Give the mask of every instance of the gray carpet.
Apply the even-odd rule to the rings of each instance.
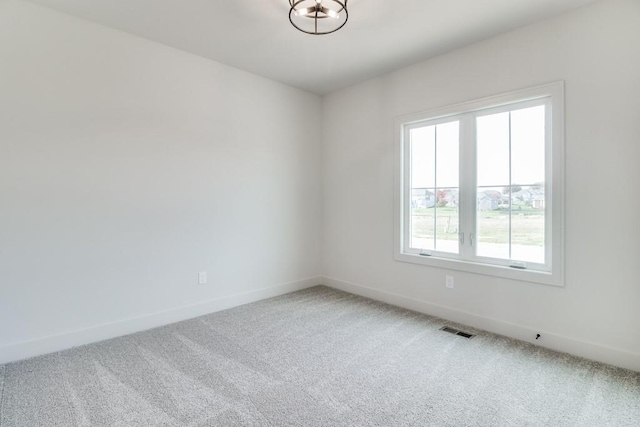
[[[477,426],[640,426],[640,374],[588,361],[484,332],[471,340],[439,331],[445,321],[324,287],[317,287],[209,315],[169,326],[0,367],[0,426]]]

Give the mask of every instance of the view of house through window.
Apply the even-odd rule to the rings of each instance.
[[[466,230],[476,229],[468,239],[476,239],[474,256],[545,264],[545,117],[545,104],[522,108],[516,104],[506,111],[473,114],[475,137],[466,144],[473,144],[476,156],[475,169],[475,226],[467,224]],[[410,226],[410,247],[422,250],[459,254],[462,238],[460,223],[460,118],[435,124],[427,123],[411,128],[409,132],[411,205]]]
[[[489,257],[541,263],[545,262],[545,121],[545,105],[510,111],[478,117],[476,122],[477,136],[477,204],[476,211],[477,255]]]
[[[458,240],[459,224],[459,121],[453,121],[448,123],[415,128],[410,131],[411,158],[411,247],[455,253],[459,252]]]

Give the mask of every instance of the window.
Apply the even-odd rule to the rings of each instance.
[[[423,113],[398,118],[396,125],[397,144],[396,201],[396,260],[548,284],[562,285],[563,225],[563,83],[559,82]]]

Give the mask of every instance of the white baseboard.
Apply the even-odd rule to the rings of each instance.
[[[324,277],[322,284],[330,287],[419,312],[431,315],[479,329],[491,332],[569,354],[604,363],[640,372],[640,354],[610,347],[603,345],[571,338],[557,334],[483,316],[393,293],[329,277]],[[541,340],[534,340],[537,333],[541,334]]]
[[[0,348],[0,365],[33,357],[130,334],[181,321],[222,310],[300,290],[321,284],[323,279],[319,276],[297,281],[214,299],[161,312],[153,313],[65,333],[12,344]]]

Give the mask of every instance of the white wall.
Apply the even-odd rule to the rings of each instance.
[[[148,327],[317,283],[321,272],[327,284],[531,341],[535,331],[543,334],[540,344],[640,370],[640,295],[638,195],[640,147],[640,3],[634,0],[608,1],[480,43],[333,94],[324,99],[173,49],[16,0],[0,0],[0,363]],[[397,116],[557,80],[567,81],[566,287],[559,288],[455,272],[456,290],[444,288],[445,270],[397,262],[393,258],[393,119]],[[314,124],[321,112],[326,122],[323,148]],[[209,286],[196,286],[197,271],[209,271]],[[324,229],[324,252],[319,251]]]
[[[537,331],[543,334],[539,344],[640,370],[640,187],[640,3],[636,0],[602,2],[453,52],[327,96],[323,105],[325,128],[323,153],[324,199],[324,272],[330,285],[436,314],[494,331],[532,341]],[[394,261],[393,250],[393,119],[397,116],[461,102],[559,80],[566,81],[566,287],[560,288],[453,271],[457,287],[453,290],[445,289],[444,280],[449,271]]]
[[[321,110],[320,97],[174,49],[23,2],[0,0],[0,363],[143,328],[317,283],[320,272],[321,217],[320,140],[314,123]],[[209,272],[209,285],[197,286],[197,271]],[[179,308],[205,302],[206,304],[173,312]]]

